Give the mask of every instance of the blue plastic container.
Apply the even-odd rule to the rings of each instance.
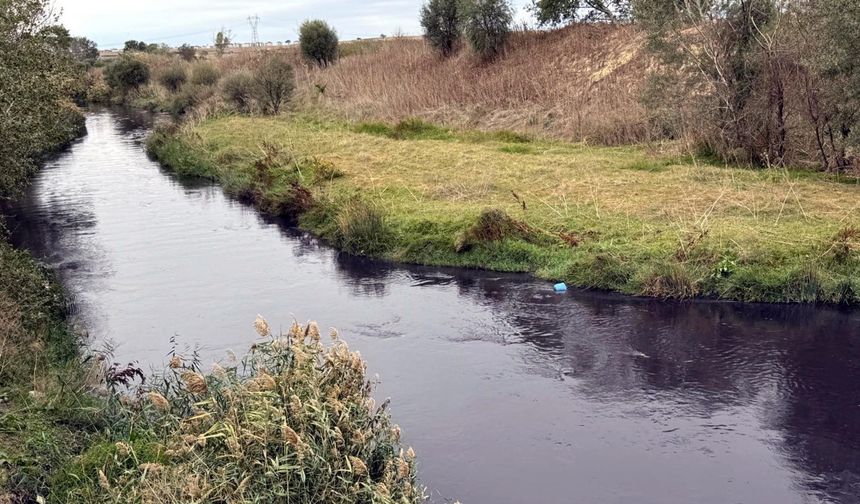
[[[554,290],[557,292],[565,292],[569,289],[565,283],[559,283],[554,286]]]

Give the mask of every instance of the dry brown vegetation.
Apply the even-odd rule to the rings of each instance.
[[[352,120],[380,119],[394,121],[409,117],[417,117],[450,126],[514,130],[549,137],[609,144],[638,142],[647,138],[648,130],[645,112],[639,101],[647,72],[653,61],[645,52],[642,35],[635,33],[632,26],[578,25],[548,32],[517,32],[502,57],[492,63],[482,64],[470,51],[462,50],[453,58],[441,59],[422,39],[406,38],[368,43],[365,49],[342,59],[336,66],[320,69],[301,65],[297,74],[301,107],[317,107]],[[322,94],[318,85],[326,88]]]
[[[465,47],[451,58],[441,58],[420,38],[400,37],[384,40],[366,40],[341,44],[341,57],[336,65],[320,68],[303,62],[295,46],[261,51],[251,49],[208,59],[223,77],[255,66],[260,57],[277,51],[287,54],[296,69],[296,93],[293,108],[353,121],[376,120],[396,122],[403,119],[415,117],[452,127],[491,130],[510,130],[542,137],[615,145],[641,142],[649,138],[648,120],[640,100],[649,69],[655,64],[644,48],[644,37],[629,26],[583,24],[552,31],[516,32],[501,57],[490,63],[483,63]],[[157,82],[162,74],[181,65],[191,74],[194,65],[167,55],[138,54],[151,70],[152,82],[139,91],[136,106],[154,106],[171,101],[171,93]],[[222,109],[220,93],[203,93],[193,113],[203,118]]]

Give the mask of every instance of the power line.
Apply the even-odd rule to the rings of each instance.
[[[253,45],[258,46],[259,44],[259,37],[258,30],[259,20],[260,20],[259,16],[255,14],[255,15],[248,17],[248,21],[251,28],[252,37],[252,41]]]

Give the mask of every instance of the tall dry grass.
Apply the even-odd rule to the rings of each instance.
[[[207,60],[223,78],[239,71],[253,69],[264,55],[277,51],[286,55],[295,65],[297,85],[294,107],[303,111],[318,112],[353,121],[378,120],[394,122],[415,117],[452,127],[509,130],[545,137],[612,145],[641,142],[649,138],[648,120],[640,99],[650,70],[656,63],[644,50],[643,37],[630,26],[583,24],[552,31],[521,31],[514,33],[504,53],[493,62],[483,62],[464,47],[453,57],[445,59],[438,56],[421,38],[409,37],[341,43],[341,57],[337,64],[322,69],[304,62],[294,46],[265,50],[242,50],[220,57],[210,56]],[[152,104],[169,101],[169,94],[157,83],[159,76],[178,65],[190,72],[192,66],[172,55],[137,55],[149,66],[154,79],[138,93]],[[195,107],[192,118],[203,119],[224,108],[216,96]]]
[[[419,38],[401,38],[377,42],[374,50],[365,50],[341,59],[336,65],[322,69],[299,64],[297,75],[300,107],[320,108],[351,120],[398,120],[408,117],[418,117],[450,126],[513,130],[542,136],[607,144],[621,144],[646,140],[648,133],[646,114],[640,102],[641,92],[653,60],[645,54],[642,35],[629,26],[578,25],[559,30],[546,32],[516,32],[502,57],[490,63],[482,63],[465,47],[453,58],[441,59]]]
[[[317,324],[293,325],[287,334],[273,334],[267,322],[259,316],[254,325],[261,338],[242,361],[215,365],[211,373],[203,374],[194,360],[174,355],[162,377],[157,377],[133,399],[120,392],[109,399],[108,417],[114,434],[92,445],[63,476],[57,502],[187,503],[192,502],[326,504],[376,503],[381,504],[416,504],[424,501],[424,493],[417,481],[414,449],[402,447],[400,428],[391,422],[387,402],[377,406],[371,395],[373,384],[366,378],[366,362],[332,331],[330,344],[323,343]]]

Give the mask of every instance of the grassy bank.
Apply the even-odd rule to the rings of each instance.
[[[217,179],[229,194],[254,202],[266,212],[294,216],[302,227],[351,252],[406,262],[532,272],[543,278],[631,294],[683,298],[702,296],[747,301],[856,303],[860,276],[860,213],[856,202],[859,188],[854,181],[801,170],[753,170],[720,166],[686,156],[659,155],[639,147],[590,147],[585,145],[531,140],[515,134],[444,130],[421,122],[344,124],[307,118],[258,118],[227,116],[153,135],[149,148],[158,159],[181,174]]]
[[[0,502],[24,502],[47,493],[49,476],[80,449],[88,433],[94,428],[93,420],[87,413],[92,403],[87,386],[87,373],[79,358],[79,337],[65,323],[65,297],[50,272],[37,265],[29,255],[0,242],[0,461]]]

